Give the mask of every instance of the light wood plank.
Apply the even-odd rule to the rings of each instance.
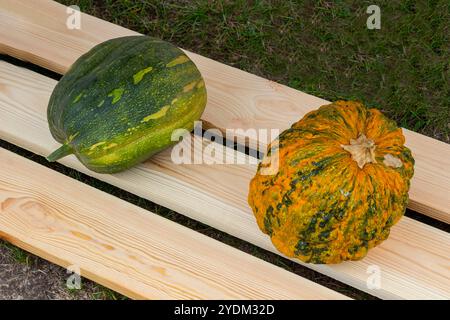
[[[258,228],[252,213],[246,202],[249,181],[255,171],[255,165],[175,165],[171,160],[170,149],[157,155],[145,163],[120,174],[110,175],[97,174],[84,168],[73,156],[62,159],[63,164],[162,205],[268,250],[278,253],[269,240]],[[405,217],[392,230],[390,238],[378,247],[372,250],[364,260],[331,266],[306,264],[306,266],[382,298],[420,298],[424,299],[443,298],[450,299],[450,235],[444,232]],[[56,81],[25,69],[0,61],[0,137],[38,154],[45,155],[58,146],[51,136],[46,123],[46,105]],[[368,277],[367,270],[370,265],[378,265],[382,272],[382,288],[377,290],[367,288],[366,283]],[[225,148],[227,153],[232,150]]]
[[[83,275],[131,297],[155,299],[345,299],[345,296],[201,234],[70,178],[15,154],[0,148],[0,236],[28,250],[63,266],[77,265]]]
[[[81,30],[69,30],[66,26],[67,13],[65,7],[52,1],[4,0],[0,3],[0,51],[40,65],[63,74],[77,58],[96,44],[111,38],[137,33],[85,14],[81,17]],[[204,77],[208,91],[208,105],[202,118],[208,126],[216,127],[223,130],[227,128],[257,129],[264,128],[286,129],[294,122],[313,109],[328,102],[324,100],[231,67],[193,53],[187,52],[197,65]],[[415,173],[411,183],[410,200],[410,208],[432,217],[450,223],[450,146],[444,143],[404,129],[408,145],[412,150],[416,160]],[[255,146],[258,141],[249,139],[250,145]]]

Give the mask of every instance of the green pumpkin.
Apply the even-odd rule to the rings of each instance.
[[[112,173],[125,170],[147,159],[151,156],[174,143],[171,139],[172,132],[176,129],[193,130],[195,120],[199,119],[206,105],[206,92],[204,80],[196,66],[180,49],[169,43],[155,38],[144,36],[127,36],[106,41],[96,46],[77,60],[56,86],[50,98],[47,113],[49,126],[52,136],[63,145],[46,158],[51,162],[73,153],[88,169],[102,173]]]

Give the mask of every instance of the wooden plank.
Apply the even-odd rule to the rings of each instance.
[[[255,165],[177,165],[171,162],[170,149],[157,155],[145,163],[120,174],[111,175],[97,174],[84,168],[74,156],[61,159],[63,164],[162,205],[268,250],[278,253],[269,240],[258,228],[252,213],[246,202],[249,181],[255,171]],[[450,235],[444,232],[405,217],[392,230],[390,238],[377,248],[373,249],[364,260],[331,266],[306,264],[306,266],[382,298],[415,298],[419,299],[450,298],[450,259],[449,255]],[[44,156],[59,145],[51,137],[46,121],[46,105],[56,81],[25,69],[0,61],[0,137]],[[382,287],[378,289],[369,289],[366,285],[368,268],[374,265],[378,266],[382,272]]]
[[[3,0],[0,4],[0,53],[6,53],[30,61],[63,74],[77,58],[96,44],[111,38],[138,33],[82,13],[80,30],[69,30],[66,26],[66,7],[52,1]],[[328,102],[324,100],[225,65],[193,53],[187,52],[197,65],[204,77],[208,91],[208,105],[202,118],[207,125],[222,129],[231,128],[254,129],[271,128],[284,130],[306,113]],[[407,144],[412,150],[416,160],[415,173],[411,183],[409,208],[446,222],[450,223],[450,145],[405,129]],[[254,146],[258,142],[250,139],[250,144]]]
[[[65,267],[72,265],[78,266],[82,274],[93,280],[134,298],[166,299],[343,299],[347,297],[236,249],[77,181],[6,150],[0,149],[0,236],[36,254]]]

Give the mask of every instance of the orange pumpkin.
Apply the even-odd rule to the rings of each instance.
[[[400,128],[376,109],[368,109],[359,102],[337,101],[309,113],[278,137],[269,147],[267,155],[259,165],[257,173],[251,182],[248,200],[261,230],[270,236],[276,248],[289,257],[296,257],[305,262],[318,263],[338,263],[345,260],[357,260],[363,258],[369,250],[387,238],[391,228],[404,214],[408,200],[408,192],[413,172],[414,160],[409,149],[404,146],[405,139]],[[278,167],[277,172],[272,169]]]

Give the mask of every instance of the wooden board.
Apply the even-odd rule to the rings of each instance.
[[[269,239],[258,229],[251,211],[246,202],[248,183],[255,171],[255,165],[176,165],[171,161],[170,154],[171,150],[166,150],[145,163],[123,173],[112,175],[97,174],[86,169],[72,156],[62,159],[63,164],[162,205],[268,250],[278,253],[272,245]],[[378,247],[372,250],[364,260],[331,266],[306,264],[306,266],[382,298],[420,298],[425,299],[450,298],[450,238],[449,234],[405,217],[392,230],[390,238]],[[46,105],[56,81],[27,70],[0,61],[0,137],[38,154],[45,155],[58,146],[51,136],[46,123]],[[373,265],[378,266],[382,272],[382,289],[370,289],[365,285],[369,275],[366,270]]]
[[[52,1],[4,0],[0,4],[0,53],[6,53],[45,67],[63,74],[79,56],[97,44],[111,38],[138,33],[82,13],[80,30],[69,30],[66,26],[66,7]],[[253,129],[268,128],[285,129],[308,112],[328,102],[324,100],[225,65],[193,53],[187,52],[197,65],[205,79],[208,92],[208,105],[202,118],[207,125],[222,129],[231,128]],[[409,208],[449,223],[450,217],[450,146],[444,143],[404,129],[408,145],[412,150],[416,160],[415,173],[411,184]],[[256,145],[257,141],[250,139],[250,145]]]
[[[0,236],[21,247],[65,267],[72,265],[79,266],[82,275],[131,297],[155,299],[345,299],[345,296],[201,234],[77,181],[15,154],[0,148]]]

